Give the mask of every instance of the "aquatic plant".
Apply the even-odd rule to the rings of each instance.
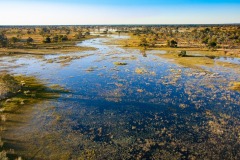
[[[240,91],[240,82],[233,82],[231,88],[233,90]]]
[[[123,62],[114,62],[114,65],[120,66],[125,65],[127,65],[127,63]]]
[[[142,68],[136,68],[135,71],[135,73],[139,74],[143,74],[147,72],[146,69]]]

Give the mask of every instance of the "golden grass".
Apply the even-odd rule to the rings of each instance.
[[[240,93],[240,82],[233,82],[232,84],[231,82],[231,87],[229,87],[233,90],[239,91]]]
[[[45,43],[35,44],[35,46],[30,46],[32,45],[27,46],[23,46],[20,48],[0,48],[0,56],[2,55],[21,54],[34,54],[38,55],[38,54],[42,55],[46,54],[63,53],[67,53],[81,51],[95,50],[95,48],[91,47],[86,47],[76,46],[77,43],[88,39],[95,38],[95,36],[90,36],[90,37],[83,39],[80,41],[70,41],[54,43]]]
[[[213,66],[214,64],[214,60],[206,57],[178,57],[177,54],[172,54],[168,53],[170,54],[162,54],[156,55],[162,58],[170,59],[174,60],[174,62],[185,67],[187,67],[197,69],[202,69],[201,66]]]
[[[219,56],[236,57],[240,57],[240,49],[224,49],[220,48],[216,50],[209,50],[209,49],[205,47],[201,47],[203,46],[199,44],[195,44],[200,47],[196,47],[190,46],[189,47],[185,45],[180,45],[183,44],[179,42],[179,44],[178,48],[171,48],[166,46],[165,42],[166,40],[164,39],[160,40],[164,42],[164,44],[158,45],[154,46],[156,47],[149,47],[146,49],[151,50],[160,50],[171,51],[175,51],[184,50],[193,52],[195,51],[204,55]],[[141,39],[144,36],[137,36],[129,35],[129,38],[127,39],[121,39],[112,41],[107,44],[120,45],[123,47],[140,49],[144,48],[139,46]]]

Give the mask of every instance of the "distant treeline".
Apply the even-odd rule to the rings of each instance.
[[[231,24],[128,24],[110,25],[75,25],[0,25],[0,28],[28,28],[51,27],[55,28],[58,27],[81,27],[85,28],[100,27],[177,27],[211,27],[228,26],[228,27],[235,26],[240,26],[240,23],[235,23]]]

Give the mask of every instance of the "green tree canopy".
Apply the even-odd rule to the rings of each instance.
[[[178,44],[177,41],[173,40],[169,41],[168,42],[168,46],[174,48],[176,48]]]
[[[28,39],[27,37],[27,44],[29,44],[33,42],[34,41],[33,38],[29,37]]]
[[[215,48],[217,45],[218,44],[214,41],[210,42],[209,41],[208,46],[211,48]]]
[[[10,39],[11,43],[15,43],[19,41],[20,40],[16,37],[13,37]]]
[[[47,43],[51,43],[51,38],[50,37],[46,37],[44,41],[42,42]]]

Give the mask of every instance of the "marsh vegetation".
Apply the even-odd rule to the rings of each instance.
[[[35,47],[30,49],[35,53],[2,55],[0,61],[0,73],[8,73],[0,75],[1,117],[1,139],[0,144],[2,157],[32,159],[121,159],[240,159],[240,133],[240,101],[240,94],[239,90],[240,74],[239,43],[237,36],[239,36],[239,26],[102,26],[68,27],[60,27],[2,28],[5,37],[9,40],[13,31],[21,33],[30,30],[24,38],[31,37],[27,42],[17,42],[13,45],[8,44],[0,49],[8,52],[11,48],[19,49],[18,45],[27,50],[32,45],[36,47],[44,46],[47,51],[40,55]],[[74,47],[85,48],[84,50],[65,53],[52,52],[53,48],[65,45],[65,43],[78,44]],[[80,35],[80,42],[70,40],[72,35],[80,30],[89,38],[84,40]],[[204,44],[202,42],[201,35],[211,38],[208,42],[217,40],[216,45],[212,43]],[[40,36],[39,40],[30,34],[40,33],[48,36]],[[230,40],[219,43],[218,41],[220,35]],[[229,38],[234,35],[233,39]]]

